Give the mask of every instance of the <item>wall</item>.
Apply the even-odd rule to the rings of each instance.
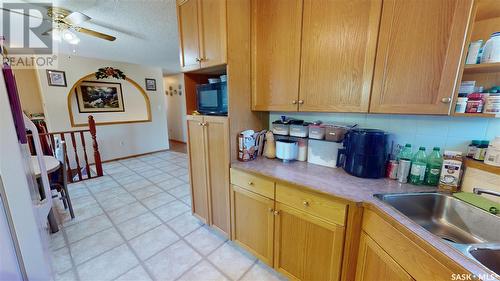
[[[163,80],[164,82],[164,87],[166,92],[170,92],[170,87],[171,87],[179,92],[179,84],[181,87],[182,95],[177,94],[169,95],[171,94],[166,95],[167,111],[167,115],[169,135],[170,139],[183,142],[187,142],[187,131],[186,108],[186,103],[184,81],[184,74],[180,73],[175,75],[165,76]]]
[[[49,131],[65,131],[79,129],[71,127],[69,117],[67,102],[67,95],[71,88],[81,77],[97,71],[98,68],[109,66],[120,69],[130,78],[144,88],[145,78],[154,78],[157,82],[157,91],[146,91],[150,101],[152,117],[152,122],[147,122],[98,126],[97,135],[102,161],[108,160],[165,149],[169,148],[168,141],[166,107],[162,78],[162,73],[160,68],[151,67],[119,62],[108,61],[74,56],[60,56],[58,60],[58,69],[66,72],[67,87],[48,87],[45,70],[39,70],[42,97],[45,103],[47,123]],[[124,100],[125,106],[135,106]],[[99,113],[94,113],[98,122]]]
[[[324,122],[345,122],[353,124],[358,124],[360,127],[373,128],[384,130],[394,135],[396,143],[404,144],[411,143],[413,147],[424,146],[429,150],[436,146],[449,150],[465,151],[467,146],[472,139],[489,140],[500,135],[500,118],[495,119],[491,118],[454,117],[444,116],[393,115],[330,113],[296,113],[290,114],[273,112],[270,116],[270,123],[284,115],[308,121],[321,120]]]
[[[38,80],[37,73],[35,69],[18,69],[14,70],[18,92],[23,110],[24,111],[29,114],[38,113],[42,113],[44,112],[42,100],[41,98],[40,87]]]

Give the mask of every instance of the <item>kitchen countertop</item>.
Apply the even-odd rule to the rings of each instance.
[[[417,186],[409,184],[402,184],[394,180],[386,179],[369,179],[359,178],[349,175],[341,168],[331,168],[308,163],[296,161],[288,163],[284,163],[276,159],[273,160],[260,157],[253,161],[245,162],[233,161],[231,167],[241,170],[266,176],[281,181],[306,187],[312,190],[366,205],[367,204],[374,207],[388,215],[415,234],[456,262],[473,274],[480,276],[491,275],[492,273],[483,266],[467,257],[439,237],[434,235],[399,212],[381,201],[372,196],[375,194],[381,193],[430,192],[436,191],[436,187],[422,186]]]

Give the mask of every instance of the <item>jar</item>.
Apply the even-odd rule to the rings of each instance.
[[[468,98],[465,112],[468,113],[481,113],[483,109],[484,104],[483,95],[480,93],[473,93],[468,95]]]
[[[278,135],[285,135],[285,136],[289,135],[289,124],[284,122],[280,120],[275,120],[277,121],[272,122],[272,130],[273,134]]]
[[[311,125],[313,124],[309,125],[309,138],[313,139],[317,139],[322,140],[325,138],[325,126],[323,125]]]
[[[459,97],[457,100],[455,111],[457,113],[465,113],[467,105],[468,98],[466,97]]]
[[[481,63],[493,63],[500,62],[500,32],[496,32],[491,34],[490,39],[488,39],[483,48],[483,52],[481,60]]]
[[[466,157],[473,158],[481,142],[480,140],[472,140],[471,144],[469,144],[467,151]]]
[[[481,141],[477,148],[473,157],[473,159],[477,160],[482,161],[485,159],[485,155],[487,151],[489,145],[489,141]]]
[[[308,140],[306,139],[298,139],[298,153],[297,160],[300,161],[306,161],[307,159],[308,144]]]
[[[490,165],[500,167],[500,135],[496,137],[491,141],[488,147],[486,154],[485,153],[484,163]]]
[[[486,103],[484,107],[484,112],[487,113],[500,113],[500,94],[496,93],[494,94],[490,94],[486,100]]]

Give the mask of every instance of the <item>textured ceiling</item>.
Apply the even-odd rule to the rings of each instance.
[[[178,49],[178,33],[175,6],[175,0],[55,0],[53,5],[73,11],[78,11],[90,16],[91,20],[80,25],[81,26],[111,35],[117,38],[114,42],[110,42],[83,34],[76,33],[81,40],[79,44],[74,46],[64,42],[59,47],[60,52],[68,54],[74,54],[82,56],[162,67],[164,74],[180,72]]]

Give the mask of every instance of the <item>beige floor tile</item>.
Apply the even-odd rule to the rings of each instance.
[[[177,280],[182,281],[202,281],[200,280],[207,281],[228,281],[228,279],[219,271],[208,262],[206,261],[202,261],[192,268],[187,272],[180,278]],[[257,279],[253,281],[258,281]]]
[[[102,209],[98,204],[99,203],[94,203],[94,204],[83,207],[82,207],[78,205],[73,205],[73,206],[75,217],[73,220],[69,215],[69,212],[64,212],[65,217],[63,221],[62,222],[65,227],[68,227],[75,224],[82,222],[86,220],[103,214],[104,213]]]
[[[181,214],[190,210],[188,206],[178,200],[159,207],[153,210],[153,212],[161,218],[165,222]]]
[[[72,244],[70,246],[71,251],[74,262],[78,265],[94,257],[123,243],[124,242],[122,238],[114,228],[111,228],[104,231],[95,234]]]
[[[129,240],[134,237],[139,235],[151,229],[152,229],[161,224],[161,221],[155,216],[149,212],[136,217],[124,222],[118,225],[117,226],[120,231],[127,240]]]
[[[167,193],[162,191],[162,192],[155,194],[152,196],[142,199],[141,201],[146,207],[150,209],[154,209],[158,207],[166,204],[176,200],[175,197],[174,197]]]
[[[217,268],[223,272],[231,278],[235,280],[239,279],[252,265],[257,259],[245,253],[239,249],[234,246],[234,244],[225,243],[225,244],[212,253],[208,258]]]
[[[140,179],[140,180],[132,182],[133,183],[128,183],[123,185],[124,188],[129,191],[129,192],[143,187],[148,186],[152,184],[151,182],[145,179]]]
[[[152,196],[158,193],[162,192],[162,189],[154,185],[150,185],[150,186],[143,187],[135,190],[131,192],[134,197],[139,200]]]
[[[180,176],[185,175],[189,172],[188,171],[186,168],[181,168],[179,167],[178,169],[174,170],[168,172],[169,174],[176,177]]]
[[[72,266],[70,253],[69,252],[69,248],[65,247],[58,250],[52,251],[52,265],[56,273],[62,273],[69,270]]]
[[[94,194],[98,202],[99,201],[101,203],[109,199],[122,196],[126,196],[126,194],[128,194],[127,190],[121,187],[116,187],[104,191],[96,192]]]
[[[185,196],[179,199],[182,201],[182,202],[191,207],[191,195],[186,195],[188,196]]]
[[[142,177],[146,178],[150,178],[149,177],[157,175],[162,174],[162,171],[158,170],[159,169],[155,169],[153,170],[144,171],[140,173],[139,173]]]
[[[184,238],[191,246],[204,255],[207,255],[214,250],[223,244],[227,239],[217,234],[213,231],[208,230],[207,227],[201,227]]]
[[[148,180],[154,183],[157,183],[162,182],[171,178],[172,178],[172,176],[168,174],[164,173],[161,174],[153,176],[147,178]]]
[[[78,206],[78,208],[84,208],[86,207],[94,204],[97,203],[93,196],[90,195],[90,193],[86,195],[76,198],[71,198],[71,201],[74,206]]]
[[[89,196],[90,194],[89,190],[86,187],[76,188],[69,189],[69,186],[68,188],[68,192],[72,201],[78,198],[84,197],[85,196]]]
[[[255,280],[264,281],[282,281],[289,280],[268,266],[260,262],[257,262],[241,279],[241,281],[257,281]]]
[[[123,275],[114,280],[117,281],[150,281],[152,280],[142,266],[138,266]]]
[[[167,222],[167,223],[173,230],[179,234],[179,235],[184,236],[190,233],[204,224],[189,212],[187,212],[183,214]]]
[[[156,185],[163,189],[167,191],[170,189],[174,188],[180,185],[185,183],[184,181],[174,178],[171,179],[157,183]]]
[[[99,231],[103,230],[112,226],[111,221],[104,215],[100,215],[95,217],[94,217],[78,223],[65,228],[64,230],[70,243],[74,242],[91,235]]]
[[[123,177],[116,177],[115,180],[119,183],[123,185],[124,184],[126,184],[137,181],[141,179],[142,179],[142,177],[132,172],[131,175]]]
[[[96,280],[103,281],[112,280],[123,274],[138,265],[139,261],[125,244],[88,261],[81,265],[77,266],[77,270],[81,280],[84,281]]]
[[[67,245],[63,234],[63,231],[57,231],[59,232],[50,234],[50,245],[50,249],[55,250],[59,249]]]
[[[167,247],[173,243],[179,240],[179,236],[172,231],[165,225],[161,225],[129,241],[131,246],[137,254],[141,260],[145,260],[150,257]]]
[[[136,199],[131,195],[127,193],[123,194],[121,194],[111,198],[105,200],[101,202],[100,203],[103,209],[108,212],[130,204],[136,201]]]
[[[177,178],[187,183],[189,183],[190,179],[189,178],[189,174],[184,174],[186,175],[178,176]]]
[[[174,280],[179,277],[191,267],[197,263],[202,258],[196,252],[183,241],[180,241],[165,249],[158,254],[154,256],[145,263],[147,267],[157,280]]]
[[[190,195],[190,185],[186,184],[183,184],[169,190],[168,189],[168,193],[172,194],[174,196],[179,199],[188,195]]]
[[[142,214],[148,212],[148,211],[143,205],[138,202],[134,202],[134,203],[125,206],[114,210],[109,212],[108,214],[112,221],[116,224],[118,224],[132,218],[137,217],[137,216]]]
[[[79,280],[77,278],[76,272],[72,269],[62,273],[55,273],[54,280],[57,281],[75,281]]]

